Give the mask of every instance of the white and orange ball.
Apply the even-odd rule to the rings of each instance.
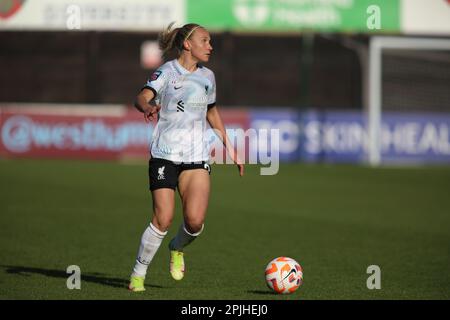
[[[268,287],[277,293],[282,294],[289,294],[294,292],[302,285],[303,279],[303,270],[301,266],[298,262],[291,258],[287,257],[278,257],[269,262],[265,270],[265,277]]]

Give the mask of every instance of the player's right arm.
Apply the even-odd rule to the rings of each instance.
[[[167,80],[167,72],[164,68],[164,65],[152,74],[141,91],[136,98],[135,107],[144,114],[144,118],[146,122],[148,122],[154,119],[154,115],[158,113],[162,106],[151,104],[151,101],[156,98],[158,93],[165,87]]]
[[[158,113],[161,107],[158,105],[151,105],[150,103],[155,97],[154,91],[148,88],[145,88],[141,90],[141,91],[137,96],[134,105],[136,109],[143,113],[144,113],[144,118],[146,122],[150,122],[154,119],[154,115]]]

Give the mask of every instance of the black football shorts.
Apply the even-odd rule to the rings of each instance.
[[[209,164],[204,161],[200,162],[188,163],[176,163],[168,160],[157,158],[151,158],[149,161],[149,167],[148,171],[149,177],[149,187],[151,191],[162,188],[170,188],[175,190],[178,184],[178,178],[182,171],[186,170],[197,169],[203,169],[207,170],[210,175],[211,169]]]

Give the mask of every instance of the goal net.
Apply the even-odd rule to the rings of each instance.
[[[382,125],[381,121],[383,112],[413,113],[434,112],[450,114],[450,39],[434,38],[385,37],[373,37],[370,42],[369,55],[369,106],[367,116],[369,130],[369,143],[368,162],[375,167],[382,162]]]

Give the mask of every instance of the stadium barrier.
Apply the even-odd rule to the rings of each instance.
[[[107,159],[148,158],[148,145],[155,125],[145,123],[141,114],[132,108],[124,105],[101,106],[83,105],[58,105],[0,104],[0,156],[12,158],[17,157],[70,158],[89,159]],[[220,112],[231,137],[235,128],[246,130],[279,129],[279,141],[262,144],[249,141],[249,148],[260,148],[265,145],[276,145],[275,151],[279,152],[281,161],[332,162],[358,163],[368,161],[368,132],[365,115],[360,112],[336,112],[302,111],[278,108],[268,109],[222,108]],[[433,113],[393,113],[384,112],[383,116],[382,133],[382,162],[387,163],[433,163],[450,164],[450,115]]]

